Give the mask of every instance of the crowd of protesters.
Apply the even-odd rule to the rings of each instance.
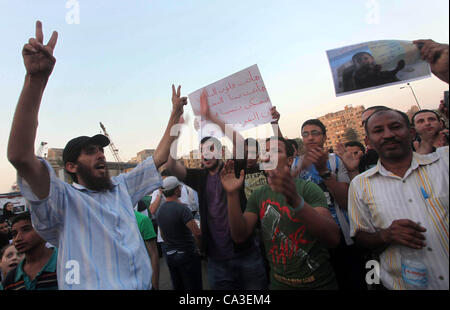
[[[59,179],[47,161],[33,154],[41,99],[55,63],[53,52],[59,35],[54,31],[47,45],[43,43],[42,23],[36,22],[36,35],[23,48],[26,77],[14,117],[8,145],[8,158],[18,173],[18,182],[29,211],[15,216],[6,208],[0,223],[0,233],[3,239],[0,262],[2,286],[4,290],[77,289],[159,289],[160,257],[166,260],[173,286],[177,290],[200,290],[204,288],[201,261],[206,260],[208,287],[214,290],[256,290],[279,289],[321,290],[394,290],[412,288],[402,276],[402,254],[406,248],[418,252],[426,269],[426,289],[449,289],[448,225],[449,187],[448,124],[448,105],[442,103],[437,110],[420,110],[411,119],[403,112],[381,105],[365,109],[361,119],[366,135],[364,142],[351,141],[338,145],[334,154],[325,148],[327,128],[316,118],[297,125],[304,144],[301,151],[295,140],[284,138],[278,123],[281,116],[276,107],[271,109],[275,135],[264,140],[244,139],[238,132],[225,130],[225,124],[210,112],[206,92],[201,95],[201,117],[218,125],[233,143],[233,160],[222,161],[222,143],[214,137],[204,137],[200,143],[202,169],[187,168],[170,153],[178,139],[169,133],[181,121],[187,98],[181,96],[181,87],[172,87],[172,111],[165,131],[154,153],[130,172],[114,177],[109,176],[104,149],[110,142],[105,135],[81,136],[69,141],[63,151],[64,168],[74,182],[69,184]],[[434,75],[448,84],[448,46],[429,40],[417,40],[423,59],[428,62]],[[370,259],[379,262],[381,282],[368,282],[366,264]],[[244,151],[243,159],[237,155],[241,145]]]

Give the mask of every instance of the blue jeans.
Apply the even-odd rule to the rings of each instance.
[[[220,261],[208,258],[208,279],[211,290],[263,290],[268,288],[268,282],[266,274],[264,262],[260,252],[257,248],[253,251],[228,260]]]
[[[202,290],[202,278],[201,263],[200,258],[197,253],[190,251],[183,251],[185,252],[178,251],[175,253],[169,255],[164,251],[172,282],[174,290]]]

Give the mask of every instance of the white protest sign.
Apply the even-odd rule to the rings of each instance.
[[[421,59],[418,47],[410,41],[386,40],[380,40],[343,47],[327,51],[327,54],[333,77],[336,95],[337,96],[363,91],[406,82],[429,77],[431,76],[431,71],[429,65]]]
[[[270,110],[272,106],[271,102],[257,65],[254,65],[191,93],[188,97],[195,115],[200,115],[200,96],[204,88],[207,93],[210,112],[225,123],[230,125],[235,131],[241,131],[253,128],[259,125],[271,122],[272,118]],[[202,119],[200,136],[210,136],[221,137],[224,135],[218,127]]]

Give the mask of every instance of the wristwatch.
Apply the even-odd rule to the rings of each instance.
[[[294,209],[294,212],[297,212],[301,210],[304,206],[305,202],[303,198],[303,197],[300,196],[301,200],[300,204],[296,207],[292,209]]]

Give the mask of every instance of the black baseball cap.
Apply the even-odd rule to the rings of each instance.
[[[73,139],[68,142],[65,147],[63,151],[63,161],[65,165],[68,162],[76,162],[80,154],[82,149],[86,146],[91,144],[96,145],[103,147],[107,146],[110,142],[109,138],[102,134],[98,134],[91,137],[85,136],[80,136]]]

